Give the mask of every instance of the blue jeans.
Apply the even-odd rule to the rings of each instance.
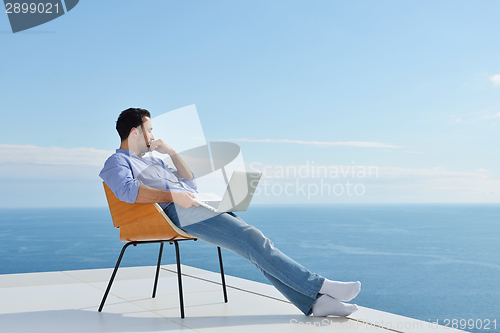
[[[165,212],[174,223],[193,236],[201,240],[236,253],[253,263],[264,275],[284,296],[306,315],[310,315],[312,311],[312,306],[321,295],[318,293],[323,284],[325,278],[309,271],[275,248],[273,243],[258,229],[246,223],[233,213],[224,213],[216,215],[204,207],[193,207],[186,209],[176,205],[172,204],[165,208]],[[179,222],[186,216],[192,217],[195,215],[199,217],[207,216],[207,219],[199,218],[200,222],[187,225],[181,227]]]

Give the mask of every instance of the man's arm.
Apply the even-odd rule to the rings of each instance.
[[[177,170],[177,174],[181,177],[184,178],[193,179],[193,175],[190,169],[189,168],[178,154],[174,151],[174,154],[170,155],[171,158]]]
[[[182,207],[187,209],[192,206],[200,206],[194,199],[194,194],[187,192],[173,192],[156,189],[142,184],[140,184],[137,196],[135,203],[158,203],[173,202]]]
[[[176,167],[178,176],[184,178],[193,179],[192,172],[175,150],[165,143],[161,139],[151,142],[149,150],[151,151],[155,150],[163,154],[167,154],[171,157],[172,161]]]
[[[115,153],[107,159],[104,166],[99,175],[110,188],[118,199],[128,203],[157,203],[174,202],[180,206],[187,209],[193,205],[198,206],[200,205],[193,200],[194,194],[187,192],[174,192],[156,189],[140,183],[133,176],[130,164],[127,160],[126,155]]]

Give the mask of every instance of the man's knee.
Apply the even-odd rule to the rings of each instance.
[[[274,246],[273,242],[264,235],[260,230],[253,226],[249,225],[248,226],[245,230],[246,235],[247,233],[247,238],[251,244],[255,247],[260,247],[264,248],[269,247],[273,248]]]

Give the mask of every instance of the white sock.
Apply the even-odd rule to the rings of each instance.
[[[360,291],[361,287],[361,283],[359,281],[353,282],[343,282],[333,281],[326,279],[325,280],[319,292],[321,294],[325,294],[330,296],[340,301],[348,302],[356,297]]]
[[[315,303],[312,308],[313,316],[318,317],[324,317],[329,315],[338,316],[345,316],[349,315],[359,309],[356,304],[349,304],[343,303],[327,295],[322,295]]]

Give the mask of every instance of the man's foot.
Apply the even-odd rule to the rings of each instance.
[[[315,303],[312,308],[313,316],[318,317],[324,317],[329,315],[338,316],[345,316],[349,315],[357,310],[358,308],[356,304],[349,304],[343,303],[327,295],[322,295]]]
[[[343,282],[333,281],[326,279],[325,280],[319,292],[321,294],[325,294],[330,296],[340,301],[346,302],[350,301],[356,297],[360,291],[361,287],[361,283],[359,281],[353,282]]]

